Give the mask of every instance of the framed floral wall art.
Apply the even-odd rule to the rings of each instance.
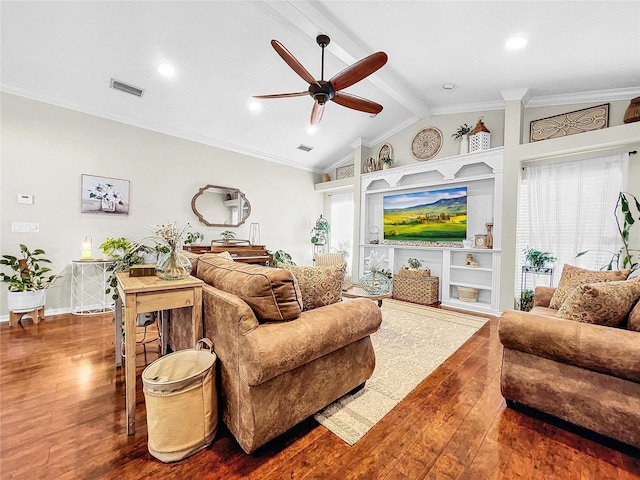
[[[93,213],[115,215],[128,215],[129,211],[129,195],[130,181],[120,179],[82,174],[81,199],[81,213]]]

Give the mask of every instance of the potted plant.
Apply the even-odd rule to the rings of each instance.
[[[520,311],[530,311],[533,307],[534,294],[534,290],[528,289],[521,292],[520,299],[518,306]]]
[[[413,270],[418,270],[422,265],[422,261],[416,258],[409,258],[408,261],[409,268]]]
[[[525,259],[528,265],[532,267],[540,269],[545,267],[547,263],[555,262],[556,258],[549,252],[543,252],[539,250],[527,247],[523,251],[525,254]]]
[[[393,163],[393,159],[388,156],[385,156],[380,159],[380,160],[383,169],[387,169],[391,167]]]
[[[452,136],[454,140],[461,139],[460,147],[459,152],[460,154],[464,154],[468,153],[469,146],[468,141],[468,135],[471,131],[471,129],[466,123],[460,126],[459,126],[457,130]]]
[[[623,246],[617,252],[607,252],[611,254],[609,262],[601,267],[601,270],[610,270],[623,268],[629,268],[632,272],[639,268],[640,263],[633,259],[633,252],[638,252],[640,249],[630,247],[630,228],[635,224],[636,220],[640,220],[640,201],[633,194],[626,192],[619,192],[614,212],[618,232]],[[587,250],[578,253],[575,258],[585,255],[591,251]],[[635,205],[636,215],[635,219],[631,208]]]
[[[132,246],[130,242],[123,237],[117,238],[108,237],[99,247],[103,252],[105,254],[113,258],[119,258],[131,249]]]
[[[204,241],[204,235],[200,232],[188,232],[185,240],[184,243],[186,245],[194,244],[195,245],[200,244],[203,239]]]
[[[13,274],[0,273],[0,281],[8,284],[7,301],[8,309],[15,312],[24,311],[31,311],[44,305],[46,301],[46,289],[50,287],[59,276],[51,273],[51,268],[40,264],[48,264],[52,262],[44,257],[45,251],[41,249],[29,250],[27,246],[20,244],[21,258],[11,255],[3,255],[0,264],[10,268]]]
[[[280,265],[296,265],[292,260],[292,258],[290,254],[282,250],[278,250],[273,254],[273,259],[272,266],[277,267]]]
[[[311,243],[315,245],[322,245],[326,244],[328,239],[328,235],[330,231],[330,226],[329,222],[321,216],[316,220],[314,228],[311,231]]]
[[[237,233],[227,230],[224,231],[219,234],[223,237],[225,245],[226,244],[230,243],[230,241],[234,239]]]

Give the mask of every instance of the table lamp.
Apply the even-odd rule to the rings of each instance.
[[[81,259],[84,260],[91,260],[92,258],[92,237],[87,235],[81,245]]]

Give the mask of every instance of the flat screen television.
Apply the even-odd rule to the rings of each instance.
[[[396,241],[454,242],[466,239],[467,233],[467,187],[455,187],[446,189],[430,190],[383,196],[383,211],[384,239]]]

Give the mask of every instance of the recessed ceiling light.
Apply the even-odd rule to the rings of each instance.
[[[311,135],[315,134],[318,130],[317,126],[315,125],[310,125],[307,129],[307,133]]]
[[[524,37],[518,36],[514,36],[507,40],[506,45],[505,43],[505,48],[509,50],[517,50],[522,48],[526,46],[528,42]]]
[[[164,63],[166,64],[163,64],[159,65],[158,70],[160,74],[166,77],[170,77],[174,75],[175,73],[175,69],[169,64]]]
[[[443,84],[442,87],[443,89],[448,90],[452,90],[456,88],[456,85],[454,84],[449,83],[447,84]]]
[[[249,110],[255,113],[259,112],[262,108],[262,104],[254,99],[250,98],[247,103],[247,106]]]

